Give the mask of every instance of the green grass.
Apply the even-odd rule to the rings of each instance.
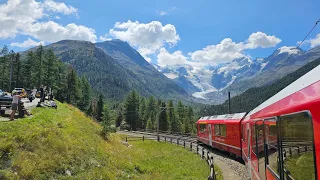
[[[58,103],[58,110],[46,108],[37,108],[33,110],[33,117],[13,122],[0,122],[0,179],[111,179],[206,179],[209,174],[209,169],[205,161],[203,161],[196,155],[178,146],[153,141],[137,142],[133,142],[131,148],[125,146],[120,143],[121,137],[112,133],[108,141],[103,140],[100,135],[101,126],[90,119],[77,109],[69,105]],[[67,172],[71,173],[70,177]]]
[[[290,171],[292,177],[297,180],[314,180],[315,178],[313,151],[299,156],[294,156],[285,161],[285,168]]]

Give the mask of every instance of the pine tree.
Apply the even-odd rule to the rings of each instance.
[[[102,122],[101,124],[103,128],[102,127],[102,132],[101,132],[103,137],[106,139],[108,139],[108,136],[110,132],[111,128],[111,119],[109,111],[107,104],[105,107],[104,105],[103,112]]]
[[[162,131],[167,131],[168,129],[168,122],[167,117],[166,104],[165,102],[161,102],[160,105],[159,123],[159,129]]]
[[[2,48],[0,56],[1,67],[0,67],[2,72],[1,73],[1,77],[0,77],[1,79],[0,86],[3,88],[7,87],[8,82],[9,70],[9,57],[6,55],[8,55],[8,51],[9,51],[7,46],[6,45]],[[2,90],[6,90],[10,91],[8,89],[4,89]]]
[[[77,105],[77,101],[79,96],[78,82],[78,78],[76,73],[74,69],[70,66],[69,68],[69,72],[67,76],[67,81],[68,79],[67,85],[68,83],[67,89],[68,93],[67,94],[67,102],[74,105]]]
[[[137,120],[139,117],[139,98],[136,92],[135,91],[131,91],[133,92],[129,93],[125,101],[125,106],[124,104],[125,111],[125,115],[124,113],[126,123],[130,125],[130,129],[132,130],[136,130],[137,126]]]
[[[149,120],[149,118],[152,122],[152,126],[153,125],[157,124],[155,123],[157,116],[157,109],[158,111],[157,107],[158,108],[155,98],[152,96],[150,96],[147,102],[146,112],[146,116],[145,114],[146,118],[144,118]]]
[[[116,127],[119,127],[121,125],[123,118],[122,112],[120,111],[119,111],[117,116],[116,119]]]
[[[153,124],[151,120],[152,119],[148,119],[146,129],[148,130],[152,130],[153,128]]]
[[[9,69],[10,74],[9,72],[9,77],[8,88],[10,92],[14,89],[13,84],[14,86],[13,82],[13,78],[14,74],[13,75],[14,71],[13,73],[14,69],[14,66],[15,54],[13,50],[11,50],[9,54],[10,63],[9,64],[10,68]]]
[[[86,113],[88,113],[86,114],[92,117],[94,116],[93,104],[94,103],[90,102],[89,107]]]
[[[13,83],[15,87],[23,87],[21,81],[21,68],[20,55],[21,54],[17,53],[14,59],[13,66],[13,82],[15,83]]]
[[[177,120],[177,117],[176,117],[174,108],[172,100],[169,100],[168,105],[167,103],[167,107],[168,119],[170,124],[169,128],[170,132],[180,132],[180,129],[179,124]]]
[[[141,97],[143,98],[140,98],[139,114],[139,128],[145,129],[147,124],[147,119],[145,119],[146,117],[146,105],[145,98]]]
[[[102,121],[103,113],[103,104],[104,106],[103,99],[103,95],[101,94],[100,93],[99,98],[97,104],[97,114],[96,118],[98,121]]]
[[[46,63],[45,64],[44,69],[46,73],[44,75],[44,82],[47,84],[45,85],[52,88],[54,83],[55,74],[57,70],[57,67],[55,65],[56,58],[52,50],[50,48],[45,54]]]
[[[37,68],[36,69],[37,86],[37,87],[41,87],[39,86],[43,85],[43,79],[44,79],[43,75],[44,75],[43,71],[44,57],[43,58],[44,54],[44,50],[42,45],[41,45],[37,48],[36,53],[36,55],[35,60],[36,58],[36,63],[35,63]]]
[[[185,133],[189,133],[194,132],[194,127],[195,127],[194,123],[195,124],[193,120],[194,117],[194,113],[192,108],[190,107],[188,107],[187,112],[186,118],[185,129]]]
[[[82,76],[81,81],[81,100],[79,104],[79,108],[83,111],[87,110],[87,108],[89,104],[91,98],[90,91],[90,86],[85,76]]]
[[[177,113],[178,123],[180,127],[180,132],[184,132],[185,116],[185,108],[182,102],[180,101],[179,101],[176,108]]]

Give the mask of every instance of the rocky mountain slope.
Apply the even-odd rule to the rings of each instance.
[[[206,99],[215,104],[222,103],[227,97],[227,92],[231,91],[233,96],[238,94],[252,87],[257,87],[269,84],[296,70],[306,64],[320,57],[320,47],[318,47],[305,51],[291,47],[284,46],[274,51],[271,55],[265,58],[260,58],[252,59],[249,57],[245,57],[234,60],[228,63],[220,64],[216,66],[209,66],[199,70],[187,65],[178,65],[162,67],[158,67],[158,70],[168,77],[172,79],[189,93],[196,97]]]

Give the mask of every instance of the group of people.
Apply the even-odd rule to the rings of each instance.
[[[10,121],[14,121],[14,118],[15,114],[19,107],[19,103],[21,103],[21,101],[20,101],[22,97],[17,91],[13,90],[12,93],[12,103],[11,107],[12,111],[10,115]],[[48,96],[48,100],[53,100],[53,93],[51,89],[51,88],[41,85],[40,89],[40,103],[45,101],[45,97]],[[34,88],[31,93],[34,97],[36,97],[37,91],[37,90],[38,89]],[[25,109],[25,113],[28,115],[30,115],[29,112],[28,113]]]

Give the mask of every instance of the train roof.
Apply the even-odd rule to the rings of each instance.
[[[227,114],[221,115],[207,116],[201,117],[198,121],[198,122],[201,121],[211,121],[226,120],[238,120],[240,121],[246,114],[244,111],[243,113]]]
[[[251,111],[250,111],[248,115],[252,115],[269,106],[295,93],[319,81],[320,79],[320,65],[319,65],[307,73],[306,74],[295,81],[282,90],[272,97],[267,100]]]

